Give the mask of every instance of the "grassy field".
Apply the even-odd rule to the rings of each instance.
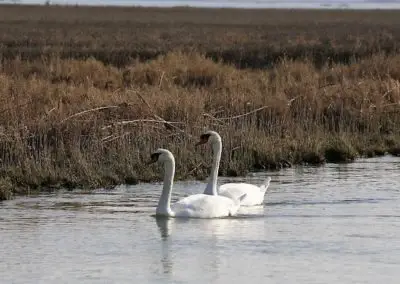
[[[209,129],[217,130],[223,138],[224,150],[221,165],[221,175],[241,175],[250,170],[275,170],[295,164],[321,165],[325,162],[348,162],[359,156],[373,156],[388,153],[400,155],[400,11],[311,11],[204,9],[176,8],[167,9],[12,6],[0,6],[0,47],[1,59],[0,82],[0,198],[6,199],[17,193],[59,188],[96,187],[153,180],[159,177],[158,167],[145,167],[143,163],[154,149],[165,146],[175,154],[177,162],[177,179],[203,178],[208,174],[211,156],[209,147],[195,149],[194,145],[202,131]]]
[[[1,51],[4,58],[12,58],[18,54],[25,59],[33,59],[56,52],[62,57],[79,59],[93,56],[106,64],[110,63],[118,67],[124,67],[132,63],[132,58],[153,59],[158,55],[165,54],[173,49],[196,50],[216,59],[221,59],[242,68],[246,67],[259,68],[269,67],[283,56],[293,59],[309,57],[318,65],[323,65],[327,62],[350,62],[355,59],[368,57],[377,52],[395,54],[400,49],[400,11],[271,10],[205,9],[183,8],[107,8],[95,7],[27,6],[0,6]]]

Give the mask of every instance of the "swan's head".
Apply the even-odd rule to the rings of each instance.
[[[146,164],[151,164],[157,162],[163,163],[167,161],[172,161],[174,160],[174,156],[173,155],[169,150],[165,149],[159,148],[150,155],[150,161]]]
[[[206,143],[209,142],[212,144],[213,144],[216,142],[221,142],[221,138],[219,134],[217,132],[213,131],[210,130],[200,135],[200,141],[195,144],[195,146],[201,145]]]

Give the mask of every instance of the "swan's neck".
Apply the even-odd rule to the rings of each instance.
[[[219,166],[221,157],[222,147],[222,143],[219,139],[212,144],[212,146],[213,158],[211,171],[208,183],[204,192],[204,194],[211,195],[218,195],[217,190],[217,182]]]
[[[173,159],[169,161],[164,162],[164,173],[163,188],[158,204],[156,211],[156,214],[159,215],[172,216],[174,215],[170,207],[172,190],[174,176],[175,170],[175,163]]]

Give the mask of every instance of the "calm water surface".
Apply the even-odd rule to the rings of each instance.
[[[321,168],[299,168],[270,173],[272,181],[263,206],[242,209],[236,218],[209,220],[161,220],[153,217],[162,184],[144,184],[127,187],[121,187],[114,191],[99,190],[91,194],[79,192],[69,192],[23,198],[0,203],[0,283],[336,283],[398,283],[400,276],[400,158],[385,157],[357,161],[346,165],[327,165]],[[205,186],[202,182],[175,183],[174,201],[189,194],[202,192]],[[241,180],[256,183],[260,183],[266,174],[258,174]],[[228,179],[220,179],[221,184]]]

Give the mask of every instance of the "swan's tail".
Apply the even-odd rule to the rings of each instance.
[[[235,199],[233,199],[236,205],[239,206],[240,206],[240,205],[245,198],[246,198],[247,194],[248,193],[245,193],[243,194],[237,198]]]
[[[269,186],[270,185],[271,177],[267,177],[263,184],[260,186],[261,191],[265,193]]]

